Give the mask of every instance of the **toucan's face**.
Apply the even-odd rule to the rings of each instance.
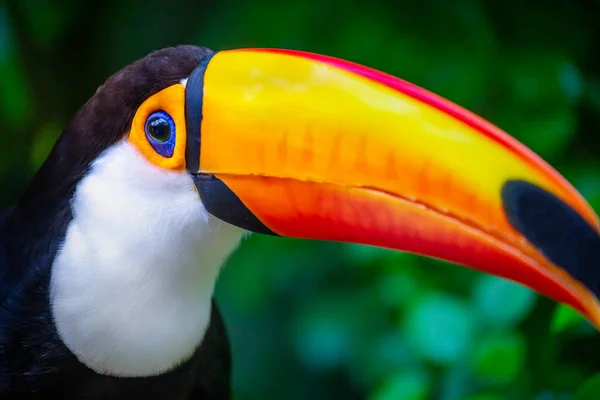
[[[246,49],[209,53],[191,72],[145,97],[135,112],[126,136],[95,161],[88,176],[79,184],[73,203],[75,217],[53,271],[53,303],[59,331],[72,350],[95,369],[133,375],[156,373],[188,356],[200,340],[208,322],[210,297],[220,264],[237,245],[244,230],[289,237],[359,243],[413,252],[450,261],[519,282],[541,293],[574,307],[600,328],[600,242],[598,217],[574,188],[549,165],[504,132],[458,106],[400,79],[351,63],[319,55],[283,50]],[[131,318],[149,313],[161,310],[165,322]],[[95,314],[99,298],[115,305]],[[148,331],[165,333],[149,338],[143,347],[139,337]],[[175,329],[180,337],[168,341]],[[127,354],[113,349],[134,349]],[[197,311],[201,300],[208,306]]]
[[[399,79],[354,64],[327,57],[291,51],[249,49],[219,52],[206,58],[186,82],[166,88],[146,100],[135,115],[129,139],[150,163],[164,169],[187,173],[195,183],[205,208],[216,218],[251,231],[294,237],[362,243],[414,252],[463,264],[483,271],[514,279],[558,300],[569,303],[596,322],[600,322],[596,297],[581,263],[548,248],[549,240],[542,236],[553,228],[552,221],[572,214],[574,224],[583,222],[594,236],[598,230],[598,218],[578,193],[554,170],[507,134],[455,105]]]

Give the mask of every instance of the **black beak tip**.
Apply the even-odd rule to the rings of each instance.
[[[551,193],[529,182],[518,180],[511,180],[504,184],[501,194],[506,215],[512,226],[524,236],[553,263],[562,268],[592,291],[600,298],[600,235],[570,206]]]

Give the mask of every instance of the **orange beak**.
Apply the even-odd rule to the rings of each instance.
[[[208,211],[222,220],[252,231],[291,237],[368,244],[435,257],[516,281],[577,310],[600,329],[600,240],[598,216],[566,180],[530,150],[493,125],[454,104],[409,83],[377,71],[348,62],[314,54],[282,50],[246,49],[218,52],[200,66],[194,80],[188,80],[186,106],[188,114],[188,170],[194,174],[201,199]]]

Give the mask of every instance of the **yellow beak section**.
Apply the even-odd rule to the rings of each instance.
[[[248,49],[217,52],[205,69],[201,132],[200,173],[213,176],[223,182],[264,226],[281,236],[366,244],[412,252],[442,259],[516,281],[558,301],[571,305],[600,328],[599,303],[590,285],[568,265],[557,265],[556,258],[550,259],[543,241],[538,243],[512,221],[506,204],[511,182],[526,183],[562,204],[587,225],[588,232],[598,235],[598,218],[581,196],[554,170],[529,150],[499,129],[456,105],[409,83],[374,70],[340,60],[308,53],[280,50]]]

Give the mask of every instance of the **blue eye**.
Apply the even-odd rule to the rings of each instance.
[[[145,133],[150,143],[156,152],[165,158],[169,158],[173,156],[175,146],[176,132],[175,123],[170,115],[163,111],[158,111],[153,113],[147,118],[145,126]]]

